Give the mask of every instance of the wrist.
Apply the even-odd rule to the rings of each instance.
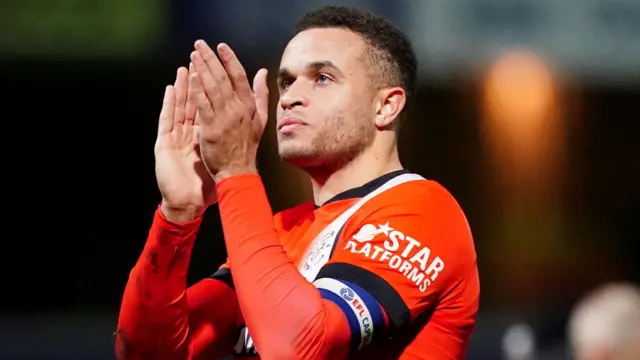
[[[205,208],[196,206],[174,206],[168,203],[163,200],[160,207],[160,211],[163,217],[170,222],[177,224],[185,223],[190,222],[200,217],[204,214]]]
[[[240,167],[234,168],[222,169],[216,173],[213,177],[216,184],[227,178],[233,177],[233,176],[258,174],[258,169],[254,166],[247,166],[245,167]]]

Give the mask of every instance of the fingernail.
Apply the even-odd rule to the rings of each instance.
[[[190,56],[191,60],[194,62],[195,62],[197,58],[198,52],[195,51],[191,53]]]
[[[195,42],[195,46],[196,48],[200,48],[204,46],[205,44],[204,40],[203,40],[200,39]]]

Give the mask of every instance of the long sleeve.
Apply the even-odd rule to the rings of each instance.
[[[233,338],[238,311],[238,306],[234,290],[223,282],[213,279],[205,279],[187,289],[186,280],[190,257],[196,235],[202,220],[200,218],[184,224],[173,224],[166,220],[158,208],[145,246],[140,258],[131,272],[124,293],[118,321],[118,327],[115,334],[117,359],[124,360],[152,359],[157,360],[177,360],[214,358],[230,353],[233,345]]]
[[[349,351],[350,336],[347,321],[343,313],[334,303],[324,300],[317,289],[300,274],[295,266],[288,258],[273,227],[271,209],[259,175],[241,175],[224,180],[217,184],[217,193],[229,260],[239,304],[246,324],[262,359],[342,359]]]

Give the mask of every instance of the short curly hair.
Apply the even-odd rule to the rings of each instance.
[[[407,35],[386,19],[374,14],[349,7],[337,6],[325,6],[307,13],[301,17],[296,26],[296,34],[306,30],[317,28],[343,28],[361,36],[368,45],[367,55],[374,71],[372,75],[375,84],[380,88],[394,86],[402,87],[406,91],[407,103],[411,102],[416,92],[417,80],[417,70],[418,62],[410,41]]]

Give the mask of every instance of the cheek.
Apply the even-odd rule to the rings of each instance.
[[[317,89],[318,97],[322,102],[330,107],[333,107],[337,109],[342,109],[353,108],[354,105],[358,103],[358,95],[353,93],[352,89],[350,87],[342,85],[333,85],[326,87]]]
[[[329,142],[334,143],[342,143],[349,139],[354,139],[366,135],[359,120],[355,115],[353,111],[341,111],[339,112],[335,112],[326,118],[326,121],[322,130],[323,137]]]
[[[345,97],[336,97],[323,103],[318,107],[317,118],[321,120],[321,123],[332,128],[344,128],[349,126],[348,122],[352,121],[351,117],[354,111],[354,107],[357,103],[352,100]]]

